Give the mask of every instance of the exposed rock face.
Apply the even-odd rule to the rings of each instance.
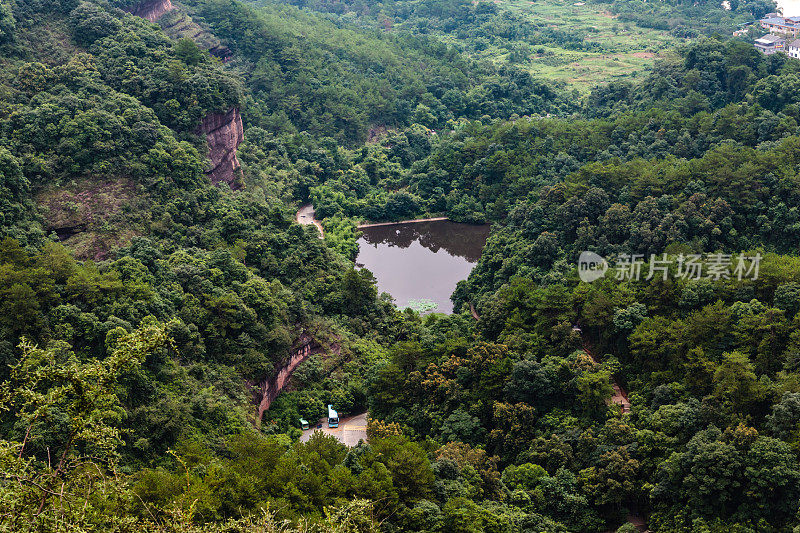
[[[231,50],[222,44],[218,38],[195,22],[192,19],[188,14],[182,13],[176,9],[167,15],[160,18],[158,22],[167,34],[174,39],[189,38],[195,41],[200,47],[208,50],[211,55],[218,58],[223,62],[229,61],[232,56]]]
[[[113,248],[119,246],[127,246],[136,232],[126,224],[122,224],[124,211],[137,207],[137,186],[131,179],[117,177],[101,179],[96,177],[91,177],[65,184],[51,184],[38,191],[34,198],[43,216],[48,234],[53,231],[61,241],[65,241],[77,258],[99,261],[106,259]]]
[[[209,53],[213,56],[219,59],[224,63],[227,63],[231,59],[233,54],[231,50],[227,47],[220,44],[219,46],[215,46],[209,49]]]
[[[171,1],[172,0],[145,0],[135,5],[131,12],[134,15],[146,19],[151,22],[155,22],[162,16],[175,8]]]
[[[234,108],[225,113],[211,113],[203,119],[199,128],[200,133],[205,134],[209,147],[209,157],[211,164],[210,169],[205,172],[214,184],[226,182],[233,188],[237,188],[236,179],[241,173],[236,151],[243,138],[243,126],[238,108]]]
[[[318,352],[320,347],[310,335],[304,333],[299,340],[299,346],[294,349],[290,357],[278,370],[275,375],[261,383],[256,398],[258,404],[257,413],[257,424],[263,419],[263,413],[268,410],[271,404],[288,383],[289,379],[296,368],[312,354]]]
[[[212,113],[203,118],[197,132],[205,135],[209,146],[209,158],[212,165],[206,172],[214,185],[225,181],[234,189],[239,187],[237,179],[241,174],[236,151],[243,138],[243,126],[238,108],[234,108],[225,113]],[[202,47],[207,48],[211,54],[225,62],[231,58],[232,52],[213,36],[204,30],[187,16],[176,11],[161,23],[167,33],[173,38],[190,37]],[[132,14],[146,19],[154,23],[167,13],[176,9],[170,0],[142,0],[131,9]]]

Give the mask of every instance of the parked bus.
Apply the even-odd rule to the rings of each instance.
[[[308,430],[310,426],[309,425],[308,421],[302,418],[299,419],[299,420],[301,427],[302,430]]]
[[[328,404],[328,424],[329,428],[338,428],[339,422],[338,413],[334,410],[332,405]]]

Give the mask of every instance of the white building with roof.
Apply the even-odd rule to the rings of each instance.
[[[787,52],[790,57],[796,58],[800,59],[800,39],[796,39],[787,45]]]
[[[756,49],[765,55],[771,55],[777,52],[785,50],[786,40],[784,37],[772,34],[768,34],[754,41],[754,45]]]

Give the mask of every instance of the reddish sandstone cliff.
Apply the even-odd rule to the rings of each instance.
[[[153,23],[166,13],[176,8],[171,4],[171,0],[144,0],[133,7],[131,11],[132,14],[148,20]]]
[[[234,108],[225,113],[211,113],[203,119],[199,128],[199,133],[205,134],[209,148],[210,167],[206,172],[214,185],[224,181],[234,188],[238,187],[237,177],[241,175],[240,164],[237,157],[236,151],[243,138],[243,126],[238,108]]]
[[[209,149],[210,168],[205,172],[214,184],[225,182],[235,189],[240,186],[241,165],[237,157],[236,151],[243,138],[243,126],[238,108],[233,108],[225,113],[211,113],[203,118],[197,132],[206,136]],[[178,14],[173,17],[166,17],[166,30],[175,38],[187,35],[208,48],[212,54],[227,62],[232,53],[216,39],[209,35],[185,15]],[[175,7],[170,0],[143,0],[130,10],[132,14],[155,22],[168,12],[173,11]]]
[[[286,360],[273,377],[265,380],[260,386],[257,395],[258,406],[257,409],[257,425],[261,422],[263,415],[287,384],[294,370],[314,352],[313,341],[310,337],[302,340],[306,342],[295,350],[287,361]]]

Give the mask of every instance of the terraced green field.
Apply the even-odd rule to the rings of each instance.
[[[621,23],[601,5],[594,4],[576,5],[572,2],[561,0],[549,0],[534,2],[516,0],[504,2],[508,8],[538,20],[545,20],[562,30],[577,31],[591,29],[592,33],[586,40],[600,43],[604,50],[600,53],[564,50],[560,48],[546,47],[544,53],[532,57],[530,66],[531,70],[549,79],[561,80],[573,85],[583,92],[598,84],[621,78],[634,78],[641,76],[647,66],[651,64],[658,55],[664,53],[682,41],[666,32]]]
[[[648,66],[683,40],[663,31],[640,27],[634,24],[621,22],[607,10],[604,4],[585,3],[566,0],[494,0],[497,7],[528,17],[533,23],[544,24],[554,29],[586,35],[585,41],[599,43],[599,51],[570,50],[556,45],[534,46],[527,60],[520,63],[534,73],[546,79],[561,81],[583,93],[588,93],[594,86],[619,79],[633,80],[642,77]],[[474,56],[498,60],[506,60],[508,53],[504,50],[497,50],[490,47]]]

